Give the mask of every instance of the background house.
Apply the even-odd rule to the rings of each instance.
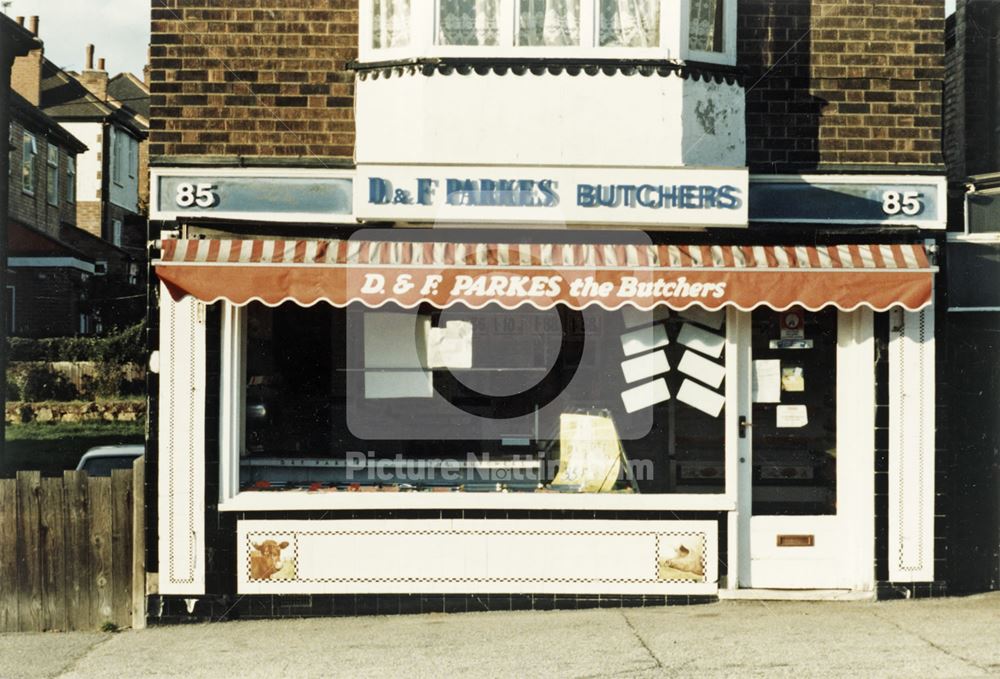
[[[143,152],[149,121],[141,112],[148,107],[148,95],[141,80],[124,73],[110,79],[101,59],[95,69],[93,45],[87,46],[87,68],[79,74],[65,71],[45,58],[43,46],[16,60],[12,72],[12,87],[25,103],[80,141],[79,156],[68,166],[72,178],[63,180],[67,190],[72,187],[71,203],[58,221],[49,216],[49,235],[74,250],[85,254],[88,260],[85,317],[72,324],[58,323],[64,334],[101,332],[112,327],[133,324],[142,318],[148,193]],[[29,26],[38,35],[38,18],[32,17]]]

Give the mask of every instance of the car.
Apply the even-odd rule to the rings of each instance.
[[[100,446],[89,449],[81,458],[76,468],[77,471],[85,471],[91,476],[110,476],[113,469],[131,469],[135,459],[142,456],[145,451],[143,444],[121,444],[117,445]]]

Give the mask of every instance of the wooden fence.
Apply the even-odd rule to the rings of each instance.
[[[18,472],[16,479],[0,479],[0,632],[63,630],[96,630],[109,623],[119,627],[144,627],[145,617],[143,461],[140,457],[132,470],[115,470],[110,477],[90,477],[84,472],[66,471],[62,478],[41,478],[39,472]]]

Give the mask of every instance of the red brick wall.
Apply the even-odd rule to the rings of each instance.
[[[895,165],[900,172],[941,163],[941,113],[944,58],[944,0],[739,0],[739,62],[749,69],[747,96],[748,164],[756,172],[792,172],[841,167],[875,168]]]
[[[153,0],[151,47],[151,161],[163,156],[205,156],[275,158],[353,159],[354,134],[353,105],[354,76],[344,65],[357,57],[357,0],[260,0],[219,3],[212,0]]]

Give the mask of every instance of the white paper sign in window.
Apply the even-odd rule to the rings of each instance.
[[[473,326],[471,322],[465,321],[448,321],[444,327],[429,327],[427,339],[427,363],[429,368],[468,369],[472,367],[473,353]]]
[[[369,399],[412,398],[431,398],[433,394],[432,373],[425,369],[421,359],[426,353],[424,341],[428,334],[429,319],[415,314],[371,312],[365,314],[364,331],[365,397]]]

